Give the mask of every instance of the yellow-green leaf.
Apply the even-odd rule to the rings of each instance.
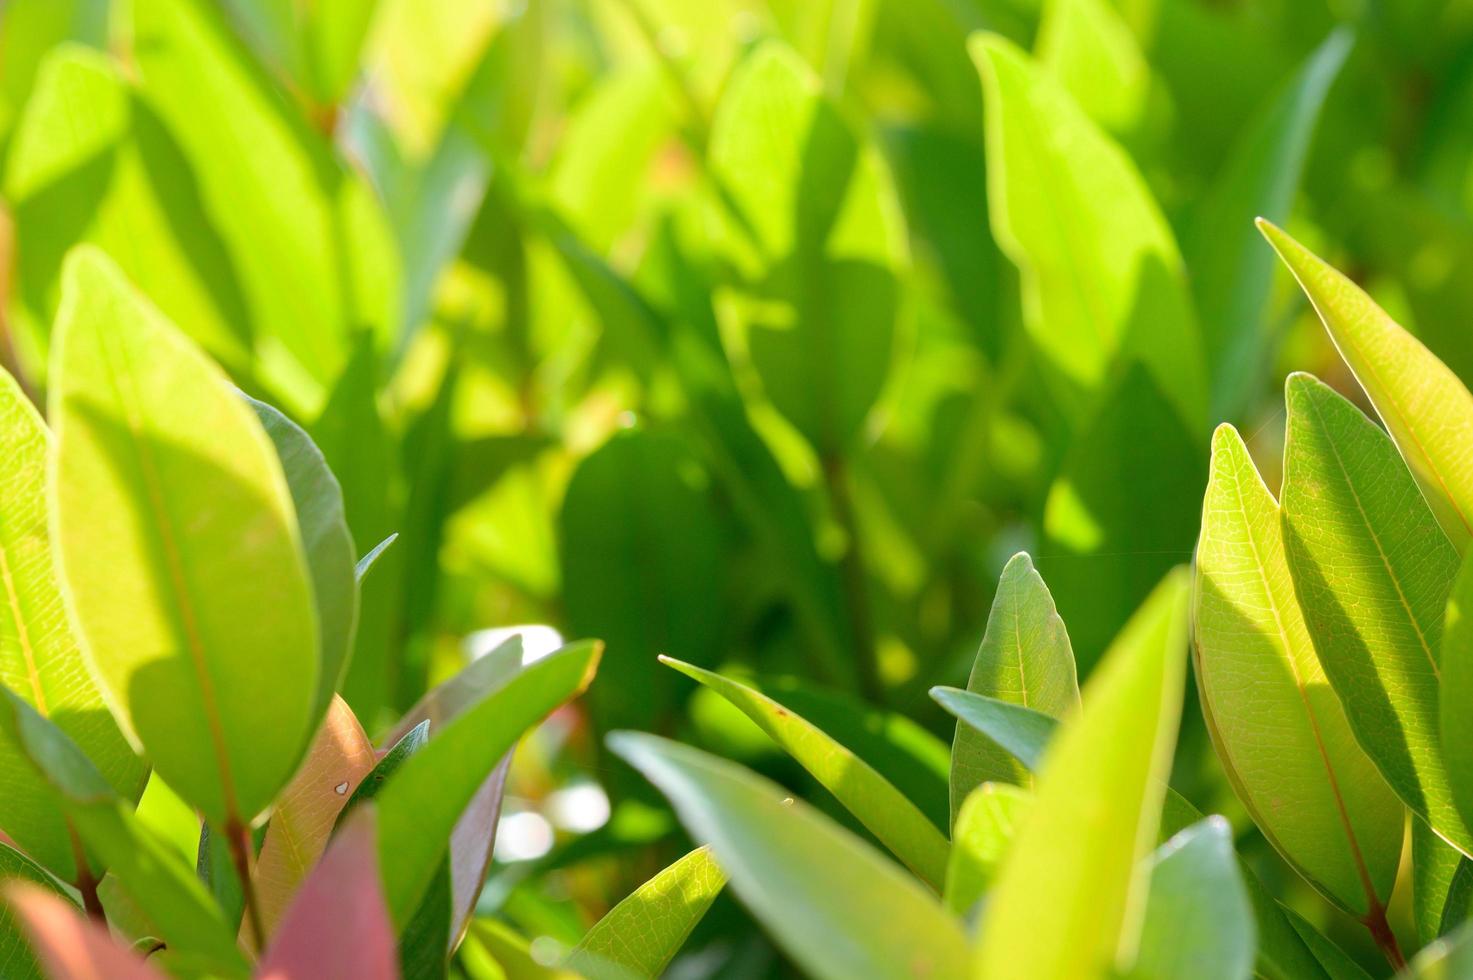
[[[1210,478],[1203,508],[1201,537],[1197,548],[1194,608],[1196,677],[1210,734],[1232,784],[1262,832],[1291,865],[1335,903],[1359,918],[1385,907],[1395,878],[1402,847],[1404,808],[1356,742],[1339,701],[1326,678],[1298,605],[1285,554],[1278,503],[1264,484],[1236,430],[1224,424],[1214,435]]]
[[[699,840],[709,844],[739,897],[804,971],[823,980],[889,980],[896,977],[960,977],[966,974],[968,947],[958,923],[920,883],[863,841],[773,783],[735,764],[681,744],[643,733],[615,732],[607,738],[611,749],[645,775],[669,797],[686,828]]]
[[[57,431],[50,500],[59,571],[90,663],[112,707],[147,751],[160,775],[219,828],[249,821],[264,809],[291,776],[313,731],[312,704],[319,675],[317,621],[291,497],[274,449],[258,421],[218,368],[144,300],[101,252],[83,247],[68,262],[55,339],[50,414]]]
[[[955,822],[944,895],[945,906],[958,916],[966,916],[990,887],[1018,831],[1031,811],[1032,796],[1029,791],[1004,783],[989,783],[978,785],[963,802]]]
[[[692,851],[656,875],[615,906],[591,928],[569,956],[566,964],[592,980],[619,980],[626,977],[658,978],[725,885],[726,877],[706,846]]]
[[[985,632],[967,683],[967,691],[1026,707],[1057,718],[1078,707],[1079,697],[1074,657],[1065,625],[1058,615],[1050,592],[1026,553],[1014,554],[1002,571]],[[1031,785],[1030,773],[1009,753],[969,724],[959,720],[954,731],[950,777],[952,816],[954,822],[963,802],[977,786],[989,781]]]
[[[88,668],[66,615],[63,596],[53,565],[45,497],[46,465],[50,437],[41,418],[15,381],[0,369],[0,682],[57,724],[92,758],[109,784],[120,795],[137,802],[148,772],[118,729]],[[20,749],[0,734],[0,828],[39,862],[67,881],[76,881],[78,870],[72,835],[50,788],[35,772]]]
[[[1447,535],[1460,553],[1466,550],[1473,528],[1473,396],[1457,376],[1419,341],[1399,325],[1357,285],[1271,223],[1262,220],[1258,225],[1308,295],[1336,346],[1375,407]]]
[[[659,659],[716,692],[744,712],[841,802],[890,850],[939,893],[944,883],[948,851],[947,840],[923,813],[870,765],[832,737],[776,701],[753,688],[667,656]]]
[[[1179,717],[1186,660],[1186,616],[1190,579],[1184,568],[1169,573],[1117,637],[1084,693],[1082,712],[1066,722],[1048,749],[1036,787],[1033,814],[1020,833],[990,895],[978,957],[978,975],[994,980],[1016,977],[1043,980],[1105,976],[1134,962],[1147,889],[1140,861],[1154,844]]]
[[[1353,405],[1310,375],[1294,374],[1285,385],[1288,416],[1282,497],[1284,543],[1295,590],[1315,650],[1358,741],[1399,797],[1445,839],[1467,853],[1473,848],[1473,838],[1454,806],[1439,738],[1439,662],[1444,610],[1458,566],[1458,558],[1388,436]]]

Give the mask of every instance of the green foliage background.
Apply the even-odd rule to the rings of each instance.
[[[1285,373],[1304,368],[1355,399],[1364,398],[1251,220],[1266,215],[1353,277],[1467,383],[1473,375],[1473,3],[1451,0],[398,0],[300,4],[279,0],[7,0],[0,8],[0,361],[40,400],[66,251],[93,242],[250,394],[278,407],[312,435],[340,480],[356,554],[400,534],[368,580],[344,697],[375,736],[466,660],[466,637],[484,628],[536,623],[608,643],[596,685],[519,754],[509,784],[517,806],[538,811],[569,782],[597,781],[615,801],[611,822],[587,835],[563,830],[548,856],[497,866],[480,910],[571,946],[607,907],[686,848],[663,802],[601,743],[613,727],[658,732],[713,749],[806,792],[812,783],[729,705],[655,658],[764,677],[791,707],[869,757],[938,826],[947,826],[947,719],[925,692],[966,682],[1004,562],[1027,549],[1054,594],[1083,677],[1164,573],[1193,556],[1214,424],[1233,421],[1276,489]],[[1189,697],[1172,782],[1203,811],[1229,814],[1242,852],[1291,905],[1369,963],[1376,955],[1356,928],[1292,875],[1256,832],[1213,759],[1205,727]],[[691,943],[690,975],[750,975],[786,968],[768,939],[725,897]]]

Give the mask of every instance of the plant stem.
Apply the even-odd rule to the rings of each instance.
[[[99,923],[106,923],[106,916],[98,892],[98,881],[91,873],[86,853],[69,817],[66,826],[77,871],[75,885],[82,896],[84,908],[88,916]]]
[[[1378,904],[1374,904],[1364,923],[1388,962],[1398,972],[1406,967],[1406,962],[1387,920],[1384,909]]]
[[[226,834],[236,872],[241,884],[244,903],[244,912],[255,948],[258,953],[264,948],[265,938],[251,872],[251,862],[253,845],[249,828],[237,820],[233,819],[227,823]]]
[[[845,550],[840,565],[841,582],[862,689],[867,698],[878,705],[885,701],[885,691],[880,678],[867,590],[867,577],[845,462],[839,453],[825,453],[822,458],[822,468],[834,515],[846,538]]]

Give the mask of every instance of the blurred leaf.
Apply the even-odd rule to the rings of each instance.
[[[1413,816],[1410,821],[1411,855],[1412,918],[1418,943],[1424,945],[1431,942],[1447,931],[1442,928],[1445,912],[1449,911],[1452,885],[1461,865],[1469,862],[1457,850],[1439,838],[1423,820]]]
[[[1225,424],[1214,434],[1211,475],[1203,509],[1202,535],[1197,548],[1194,605],[1196,674],[1203,711],[1218,755],[1237,794],[1270,843],[1303,876],[1333,902],[1358,918],[1382,915],[1397,873],[1404,829],[1404,808],[1355,740],[1307,631],[1286,558],[1279,506],[1260,477],[1239,435]]]
[[[309,430],[342,488],[345,515],[357,554],[365,553],[401,529],[399,477],[394,443],[378,403],[379,363],[369,336],[359,334],[348,362],[329,392],[326,406]],[[388,555],[375,576],[360,583],[359,618],[353,652],[341,685],[342,694],[359,716],[373,726],[387,695],[389,679],[388,657],[391,644],[399,640],[398,628],[402,611],[403,557],[397,553]]]
[[[1065,622],[1083,675],[1089,673],[1100,651],[1165,572],[1175,564],[1189,559],[1201,516],[1195,503],[1206,483],[1205,450],[1195,429],[1183,426],[1152,374],[1138,364],[1131,364],[1110,387],[1096,415],[1071,444],[1044,503],[1043,527],[1045,538],[1039,565]]]
[[[1439,656],[1445,607],[1459,559],[1385,433],[1345,399],[1309,375],[1293,374],[1286,385],[1288,420],[1282,501],[1285,547],[1294,585],[1315,650],[1360,745],[1408,807],[1428,821],[1437,833],[1465,852],[1473,848],[1473,839],[1454,806],[1446,767],[1439,750]]]
[[[1317,122],[1327,94],[1352,48],[1352,35],[1342,28],[1329,36],[1258,112],[1253,124],[1239,136],[1215,179],[1189,216],[1182,243],[1201,320],[1208,362],[1212,367],[1211,413],[1213,418],[1237,418],[1257,396],[1272,353],[1270,328],[1266,320],[1274,265],[1251,225],[1258,215],[1273,221],[1285,221],[1296,192]]]
[[[1154,856],[1138,955],[1127,976],[1157,980],[1246,980],[1253,971],[1256,940],[1252,912],[1233,848],[1231,828],[1225,819],[1215,815],[1172,837]]]
[[[23,922],[37,955],[45,965],[49,980],[92,980],[105,977],[109,980],[162,980],[163,975],[114,940],[105,926],[84,918],[79,910],[50,891],[29,884],[7,883],[2,896]],[[14,963],[9,956],[0,956],[0,966],[8,980],[25,980],[42,977],[29,962]]]
[[[990,977],[1067,978],[1096,975],[1116,965],[1124,969],[1134,960],[1146,890],[1138,864],[1156,833],[1179,715],[1185,668],[1188,573],[1183,568],[1169,573],[1111,646],[1085,693],[1083,713],[1074,716],[1048,750],[1036,788],[1033,816],[1022,828],[992,892],[981,938],[978,969]]]
[[[131,802],[118,797],[79,748],[63,732],[8,690],[0,690],[0,730],[24,749],[36,770],[44,775],[63,800],[63,807],[89,852],[95,855],[176,953],[193,957],[226,977],[242,976],[246,971],[231,928],[183,856],[135,817]]]
[[[22,925],[26,924],[34,931],[35,923],[19,921],[4,904],[15,906],[25,905],[33,912],[42,910],[74,916],[81,911],[64,889],[45,869],[23,853],[0,841],[0,882],[4,883],[6,903],[0,903],[0,974],[13,980],[42,980],[43,976],[36,961],[33,945],[22,931]],[[30,897],[17,901],[15,897],[18,893]],[[22,914],[21,920],[33,918]]]
[[[384,899],[376,855],[374,809],[370,805],[360,808],[336,835],[297,893],[259,964],[259,975],[270,980],[314,980],[332,978],[359,980],[399,980],[395,935]]]
[[[1059,718],[1078,707],[1079,699],[1074,657],[1065,625],[1058,615],[1050,592],[1025,552],[1014,555],[1002,571],[985,632],[968,679],[967,690]],[[951,800],[953,821],[963,801],[974,788],[988,781],[1032,785],[1027,772],[1002,748],[968,724],[958,720],[954,735],[951,770]]]
[[[132,48],[143,96],[178,143],[199,182],[201,199],[238,271],[258,333],[257,348],[262,373],[292,412],[313,415],[322,403],[324,389],[346,362],[352,333],[365,328],[383,339],[398,316],[399,262],[382,209],[361,175],[334,157],[330,146],[307,126],[232,34],[221,11],[207,0],[139,0],[131,4]]]
[[[64,305],[58,320],[50,411],[56,430],[51,509],[59,571],[98,680],[163,777],[224,833],[238,833],[267,806],[290,777],[312,732],[311,702],[320,672],[313,602],[288,487],[268,437],[216,367],[139,295],[102,254],[87,247],[68,259]]]
[[[327,845],[339,812],[376,764],[372,745],[346,702],[334,697],[312,744],[296,774],[278,796],[256,864],[254,881],[259,913],[268,937],[274,934],[283,914]]]
[[[831,980],[868,980],[920,974],[942,977],[965,975],[968,946],[957,924],[922,886],[867,844],[772,783],[735,764],[668,740],[641,733],[615,732],[608,737],[610,748],[656,784],[671,800],[682,821],[696,839],[708,843],[739,896],[806,973]]]
[[[430,885],[459,818],[497,764],[525,732],[559,705],[586,689],[597,666],[602,645],[590,642],[571,645],[529,666],[463,712],[401,766],[377,795],[380,861],[390,913],[397,928],[404,928]]]
[[[0,682],[57,724],[91,757],[115,792],[136,803],[147,779],[147,768],[120,733],[87,666],[67,618],[62,591],[53,566],[45,496],[46,464],[50,440],[45,424],[16,382],[0,369],[0,545]],[[65,880],[76,881],[80,871],[71,832],[46,782],[38,777],[20,747],[0,736],[0,828],[25,851]]]
[[[1262,222],[1260,227],[1314,304],[1334,343],[1371,400],[1442,527],[1460,554],[1465,550],[1473,528],[1473,463],[1465,449],[1473,434],[1473,396],[1453,372],[1381,310],[1360,288],[1270,223]]]
[[[954,914],[965,918],[991,886],[1021,826],[1025,823],[1032,808],[1032,796],[1030,792],[1008,784],[986,782],[973,789],[962,803],[956,818],[944,892],[944,904]]]
[[[504,923],[484,918],[473,921],[462,960],[472,980],[582,980],[581,975],[568,970],[544,966],[533,958],[528,941]]]
[[[308,107],[325,114],[343,99],[358,72],[360,50],[377,6],[377,0],[324,0],[304,5],[285,0],[227,0],[226,4],[241,24],[242,33],[256,45],[264,57],[297,86],[308,100]]]
[[[1051,73],[1085,113],[1105,130],[1126,137],[1141,126],[1151,91],[1151,70],[1140,45],[1117,5],[1105,0],[1045,0],[1041,18],[1036,49],[1037,62]]]
[[[726,246],[751,291],[731,301],[731,313],[744,325],[751,362],[772,402],[824,457],[842,453],[861,428],[890,372],[900,303],[894,271],[906,261],[904,232],[898,202],[880,156],[821,93],[819,81],[793,51],[773,41],[758,46],[732,73],[712,122],[709,155],[711,174],[733,211]]]
[[[1079,419],[1123,360],[1143,361],[1180,421],[1194,431],[1205,416],[1205,377],[1199,337],[1177,247],[1167,224],[1131,159],[1087,117],[1055,80],[1039,71],[1016,46],[995,34],[978,34],[969,45],[983,78],[992,228],[999,245],[1020,270],[1024,289],[1024,323],[1044,360],[1055,395],[1071,418]]]
[[[108,3],[104,0],[10,0],[0,11],[0,147],[6,143],[16,116],[31,96],[35,86],[40,63],[51,51],[69,40],[101,48],[106,44],[108,28]]]
[[[320,638],[321,668],[312,715],[314,721],[321,718],[334,697],[351,655],[358,614],[358,592],[354,544],[345,520],[342,490],[324,457],[307,433],[274,407],[246,396],[247,401],[273,444],[290,491],[311,580]]]
[[[1431,944],[1418,953],[1401,976],[1411,980],[1461,980],[1473,974],[1473,925],[1466,924],[1453,933]]]
[[[656,727],[674,706],[675,678],[657,665],[656,654],[671,653],[699,664],[711,664],[719,650],[724,616],[725,534],[711,499],[707,478],[695,456],[675,437],[635,429],[620,432],[580,463],[567,486],[560,517],[564,599],[571,634],[602,637],[608,650],[599,685],[590,694],[600,726]]]
[[[593,980],[615,980],[629,976],[659,978],[725,885],[726,877],[714,860],[708,846],[690,852],[638,888],[598,921],[569,955],[567,965]]]
[[[1309,951],[1322,974],[1334,980],[1370,980],[1370,975],[1352,958],[1294,911],[1284,906],[1277,906],[1283,918],[1293,930],[1305,948]],[[1265,944],[1266,937],[1260,934],[1260,948]],[[1264,919],[1260,916],[1260,930]]]
[[[945,882],[948,846],[945,836],[910,801],[862,759],[839,742],[780,703],[751,688],[714,673],[666,656],[659,660],[716,692],[747,715],[842,803],[872,834],[937,893]]]
[[[1440,699],[1440,745],[1454,801],[1466,822],[1473,817],[1473,719],[1465,709],[1473,695],[1473,618],[1469,614],[1473,609],[1473,558],[1465,558],[1456,576],[1445,607],[1444,628],[1440,653],[1443,672]]]
[[[3,181],[3,193],[13,213],[18,242],[16,280],[24,312],[47,337],[59,300],[63,258],[73,245],[86,241],[100,246],[159,304],[166,314],[233,371],[249,373],[253,328],[233,263],[202,201],[196,179],[179,147],[152,110],[127,83],[116,62],[100,52],[64,44],[47,57],[37,80],[37,89],[17,127]]]

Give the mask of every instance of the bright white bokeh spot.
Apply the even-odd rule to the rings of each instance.
[[[584,782],[571,785],[554,792],[547,800],[546,810],[553,823],[561,829],[576,833],[588,833],[600,828],[608,821],[611,811],[610,802],[604,790],[596,783]]]
[[[553,826],[540,814],[533,811],[522,811],[503,815],[498,824],[494,853],[497,860],[507,863],[534,860],[550,852],[554,842]]]
[[[464,641],[466,651],[471,660],[485,656],[513,636],[520,635],[523,647],[522,664],[527,665],[544,658],[562,647],[564,643],[562,635],[554,628],[540,624],[520,625],[494,628],[477,631],[467,636]]]

